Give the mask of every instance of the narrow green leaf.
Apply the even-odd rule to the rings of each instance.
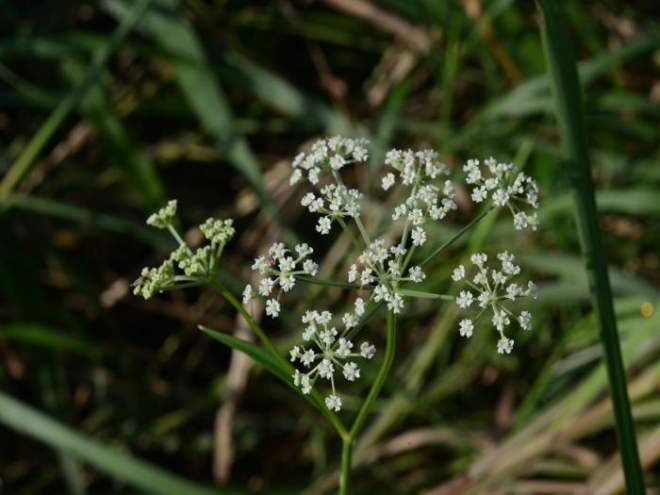
[[[557,3],[551,0],[539,0],[543,15],[542,38],[548,66],[557,115],[566,169],[575,200],[575,211],[579,235],[586,266],[593,303],[598,320],[614,413],[617,437],[628,494],[636,495],[645,493],[643,474],[640,462],[635,431],[627,389],[626,378],[613,306],[607,263],[602,244],[591,172],[590,156],[588,151],[580,85],[569,34]]]
[[[162,495],[245,495],[247,491],[211,488],[194,483],[136,457],[119,451],[90,438],[57,421],[40,411],[0,391],[0,423],[20,434],[33,438],[86,463],[113,477],[148,493]]]
[[[5,200],[0,199],[0,207],[7,206],[17,207],[40,214],[68,220],[89,228],[106,230],[125,235],[131,236],[148,244],[170,251],[176,247],[176,243],[167,233],[132,222],[125,219],[79,206],[65,203],[55,200],[25,195],[13,194]]]
[[[295,389],[292,382],[290,370],[283,367],[281,363],[276,360],[263,348],[251,342],[237,338],[200,325],[200,330],[214,339],[234,349],[241,351],[253,359],[274,375]]]
[[[26,323],[17,323],[13,324],[0,325],[0,339],[5,339],[51,349],[64,351],[87,356],[92,357],[100,355],[101,351],[90,343],[79,338],[67,335],[53,328],[38,324]]]
[[[294,370],[293,366],[286,367],[272,356],[267,350],[253,343],[217,331],[206,327],[200,326],[200,330],[214,339],[230,347],[246,354],[256,361],[275,376],[281,380],[298,394],[300,394],[300,390],[293,384],[292,375]],[[319,393],[314,389],[311,394],[302,395],[304,398],[323,413],[327,414],[328,412]]]

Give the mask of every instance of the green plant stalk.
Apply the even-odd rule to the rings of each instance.
[[[459,238],[485,217],[492,211],[495,209],[495,205],[491,205],[481,213],[465,226],[461,230],[431,253],[431,254],[418,265],[421,267],[423,267],[431,261],[438,255],[440,254],[452,244]]]
[[[596,208],[581,100],[581,88],[579,84],[575,62],[566,27],[556,2],[551,0],[539,0],[544,18],[542,37],[551,79],[551,85],[556,105],[558,123],[564,150],[565,162],[573,193],[576,209],[576,220],[587,271],[590,289],[599,327],[613,406],[616,433],[621,455],[627,495],[645,494],[643,479],[630,403],[627,391],[625,370],[622,358],[607,268],[598,222],[598,212]]]
[[[348,495],[350,487],[350,478],[351,470],[352,452],[355,441],[363,426],[383,386],[391,368],[394,358],[396,343],[396,317],[391,311],[387,311],[387,324],[386,347],[385,352],[381,366],[374,382],[348,434],[341,437],[343,442],[339,488],[339,495]]]

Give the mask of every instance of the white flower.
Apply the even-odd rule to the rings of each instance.
[[[524,230],[528,225],[528,218],[526,213],[524,212],[518,212],[516,213],[515,213],[513,218],[514,222],[514,228],[517,230]]]
[[[308,244],[304,243],[295,246],[295,250],[301,258],[303,258],[308,256],[313,253],[313,248],[311,248]]]
[[[482,267],[484,263],[486,263],[488,258],[486,254],[482,253],[476,253],[471,255],[471,262],[475,265],[479,267]]]
[[[374,357],[376,350],[375,346],[372,345],[366,342],[365,342],[361,344],[360,351],[361,356],[365,358],[366,359],[370,359]]]
[[[360,317],[364,315],[365,311],[365,305],[363,299],[358,297],[355,301],[355,314]]]
[[[258,256],[260,257],[256,258],[252,266],[252,270],[258,270],[260,274],[265,274],[270,267],[270,265],[268,261],[265,257],[266,256]]]
[[[459,334],[463,337],[469,338],[472,336],[474,327],[473,322],[469,319],[463,319],[459,324]]]
[[[506,205],[508,203],[509,199],[509,195],[505,189],[500,189],[496,190],[492,197],[494,204],[501,207]]]
[[[356,264],[352,264],[349,268],[348,275],[348,282],[351,283],[355,282],[355,281],[357,277],[357,266]]]
[[[332,395],[327,396],[325,400],[326,407],[331,410],[337,412],[341,410],[342,403],[340,398],[336,395],[332,394]]]
[[[242,297],[242,301],[244,305],[247,305],[252,298],[254,293],[252,286],[249,284],[247,284],[243,292]]]
[[[302,363],[307,367],[310,367],[311,365],[314,361],[316,357],[316,355],[313,350],[309,349],[308,348],[305,352],[300,354],[299,358]]]
[[[524,295],[528,296],[526,295],[531,295],[533,299],[538,299],[538,289],[534,282],[530,281],[528,283],[528,288]]]
[[[395,183],[395,177],[393,173],[388,173],[382,180],[382,186],[383,190],[387,190],[391,188]]]
[[[463,167],[463,169],[468,175],[465,181],[469,184],[473,184],[477,183],[481,180],[482,176],[479,167],[479,160],[474,159],[470,159]]]
[[[417,266],[414,266],[409,269],[409,276],[412,281],[418,283],[422,282],[426,277],[425,273],[422,271],[421,267]]]
[[[300,355],[301,354],[299,346],[294,346],[292,350],[290,352],[290,361],[295,362],[295,361]]]
[[[339,339],[337,347],[335,351],[336,356],[344,358],[348,357],[351,353],[351,349],[353,346],[352,342],[342,337]]]
[[[402,296],[398,293],[394,293],[387,301],[387,308],[395,314],[399,314],[404,305]]]
[[[273,243],[268,252],[269,256],[270,256],[275,259],[279,259],[285,256],[287,250],[284,244],[285,243],[278,242],[274,243]]]
[[[531,313],[527,311],[522,311],[518,317],[518,321],[521,327],[525,330],[531,330],[532,326],[531,321]]]
[[[279,316],[280,309],[280,305],[278,301],[274,299],[269,299],[266,303],[266,314],[271,317],[275,318]]]
[[[279,282],[281,287],[284,292],[288,292],[289,291],[294,287],[295,283],[295,278],[289,273],[285,274],[284,274],[279,277]]]
[[[498,353],[502,354],[507,353],[505,354],[510,354],[512,351],[514,343],[514,341],[504,336],[502,336],[498,342],[497,345],[497,349]]]
[[[318,270],[318,264],[313,261],[309,259],[303,262],[303,266],[302,267],[303,271],[311,276],[315,276],[317,274]]]
[[[384,285],[383,284],[379,284],[374,290],[373,294],[373,298],[375,302],[381,302],[379,301],[384,300],[386,301],[390,299],[390,296],[388,288]]]
[[[473,294],[469,291],[461,291],[459,295],[456,299],[456,303],[461,309],[465,309],[469,307],[473,302]]]
[[[353,328],[357,326],[359,319],[357,315],[353,313],[347,313],[349,312],[343,314],[342,321],[347,329]]]
[[[478,187],[473,190],[473,191],[471,195],[472,200],[476,203],[480,203],[484,201],[487,197],[487,191],[485,187]]]
[[[462,280],[465,276],[465,269],[463,265],[459,265],[458,267],[454,269],[452,276],[453,281],[458,281]]]
[[[332,363],[328,358],[324,358],[318,366],[317,370],[320,377],[330,380],[333,376],[334,372],[334,367]]]
[[[343,368],[343,374],[346,379],[350,381],[355,381],[355,379],[360,377],[360,371],[356,363],[352,362],[346,362]]]
[[[326,216],[322,216],[324,217],[320,217],[317,223],[316,230],[323,235],[328,234],[331,228],[331,222],[330,217]]]
[[[506,312],[502,310],[498,311],[496,310],[493,314],[492,322],[496,329],[501,332],[504,330],[504,327],[510,325],[510,320]]]
[[[269,278],[261,279],[258,290],[259,294],[263,297],[269,297],[275,285],[275,281]]]
[[[425,230],[421,227],[417,226],[412,230],[411,235],[412,241],[414,246],[419,246],[423,245],[426,241],[426,234]]]

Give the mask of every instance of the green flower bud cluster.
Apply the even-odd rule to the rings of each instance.
[[[165,290],[184,286],[188,287],[205,283],[212,277],[225,245],[230,241],[235,233],[232,220],[207,219],[200,227],[204,237],[211,243],[193,250],[185,243],[177,232],[173,225],[176,214],[177,204],[176,199],[168,202],[166,206],[148,218],[147,224],[162,229],[168,229],[180,245],[161,265],[155,268],[144,268],[139,278],[134,282],[134,294],[148,299]],[[177,270],[183,273],[177,275]]]

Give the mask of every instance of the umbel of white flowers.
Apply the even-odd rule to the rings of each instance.
[[[427,277],[421,267],[410,263],[414,251],[428,242],[427,227],[443,219],[456,208],[454,184],[446,178],[450,171],[434,151],[391,150],[386,154],[385,164],[393,168],[382,177],[381,186],[385,192],[398,185],[409,189],[406,198],[392,210],[392,222],[404,222],[399,243],[388,245],[384,237],[372,239],[361,221],[363,193],[344,184],[341,172],[347,166],[368,160],[367,140],[335,137],[316,141],[309,153],[301,153],[293,160],[290,184],[308,181],[314,190],[305,194],[301,201],[302,206],[319,216],[315,230],[322,235],[329,235],[335,223],[347,230],[347,219],[355,223],[362,251],[348,269],[347,280],[357,290],[371,293],[369,298],[356,300],[354,311],[345,313],[342,318],[343,330],[339,331],[330,312],[307,311],[303,317],[303,339],[310,347],[295,346],[291,353],[291,361],[300,363],[304,369],[295,371],[293,381],[305,394],[310,392],[317,378],[330,381],[332,392],[325,397],[327,407],[336,411],[342,407],[335,386],[335,371],[340,368],[345,379],[352,381],[360,377],[360,370],[354,358],[372,359],[376,347],[366,342],[361,344],[359,353],[351,351],[354,346],[347,336],[364,315],[366,306],[382,303],[395,315],[404,310],[407,284],[419,284]],[[515,341],[505,335],[505,329],[515,320],[525,330],[531,330],[531,315],[527,310],[515,315],[506,305],[520,297],[537,297],[537,290],[532,282],[522,285],[512,279],[521,272],[510,253],[505,252],[497,254],[501,267],[487,268],[488,256],[483,253],[472,255],[471,261],[477,273],[471,278],[466,278],[466,269],[461,265],[454,270],[453,280],[468,285],[454,300],[461,309],[468,309],[476,301],[482,311],[473,319],[464,318],[459,325],[459,335],[469,338],[474,332],[474,323],[488,311],[492,312],[492,324],[499,334],[497,349],[500,353],[511,353]],[[521,208],[538,209],[538,187],[534,181],[511,165],[488,158],[482,166],[478,160],[469,160],[463,168],[468,186],[472,187],[471,198],[476,203],[491,201],[497,207],[506,208],[511,212],[515,230],[537,229],[538,219],[536,212],[529,214]],[[298,275],[315,277],[318,266],[308,258],[314,251],[305,244],[294,247],[295,257],[282,243],[275,243],[268,251],[268,255],[257,258],[253,266],[263,276],[257,288],[247,285],[243,294],[244,305],[257,295],[266,297],[266,314],[276,318],[281,311],[279,295],[292,289]]]
[[[401,235],[393,245],[387,236],[372,238],[362,221],[363,193],[345,184],[341,173],[344,168],[368,160],[367,140],[335,137],[316,141],[308,153],[301,153],[293,159],[290,183],[308,182],[313,190],[304,194],[301,205],[319,216],[315,231],[326,236],[337,223],[347,232],[359,254],[349,267],[344,285],[359,292],[352,309],[339,318],[328,311],[307,310],[303,315],[301,342],[290,351],[290,360],[302,367],[293,373],[293,382],[305,394],[310,393],[317,380],[327,380],[331,388],[324,401],[329,409],[339,411],[343,405],[334,381],[339,372],[347,382],[360,378],[359,360],[373,358],[376,352],[375,345],[363,341],[354,351],[353,337],[369,310],[375,305],[383,305],[395,315],[404,311],[406,298],[424,292],[408,290],[407,285],[421,283],[427,278],[421,266],[412,263],[415,251],[429,242],[428,228],[457,209],[454,183],[448,178],[450,171],[434,151],[391,150],[386,154],[385,165],[391,168],[382,177],[381,186],[385,192],[397,186],[408,191],[403,200],[392,209],[391,220],[398,225]],[[475,317],[461,319],[458,329],[460,335],[467,338],[472,336],[476,322],[486,314],[492,313],[492,325],[499,335],[497,350],[501,353],[511,353],[514,342],[505,332],[515,320],[524,331],[532,328],[530,311],[514,312],[507,306],[520,297],[538,297],[534,282],[520,283],[514,279],[521,273],[513,255],[505,251],[494,256],[495,266],[489,267],[487,253],[472,254],[470,268],[460,265],[453,270],[452,279],[467,285],[453,300],[461,310],[469,310],[474,304],[481,309]],[[180,246],[157,268],[144,268],[133,291],[146,299],[164,290],[206,283],[213,277],[224,248],[234,234],[232,220],[207,219],[199,228],[209,243],[193,250],[186,245],[173,226],[177,203],[172,201],[146,221],[150,226],[169,230]],[[483,164],[472,158],[463,167],[466,183],[471,189],[471,199],[476,203],[488,203],[511,212],[515,230],[537,229],[538,188],[535,182],[513,166],[488,158]],[[276,319],[281,313],[281,295],[292,290],[300,280],[308,282],[317,275],[319,266],[311,257],[315,250],[306,243],[297,244],[291,249],[276,241],[265,253],[255,259],[251,268],[259,273],[261,279],[255,287],[248,284],[243,292],[243,304],[247,306],[253,297],[265,297],[265,314]]]

